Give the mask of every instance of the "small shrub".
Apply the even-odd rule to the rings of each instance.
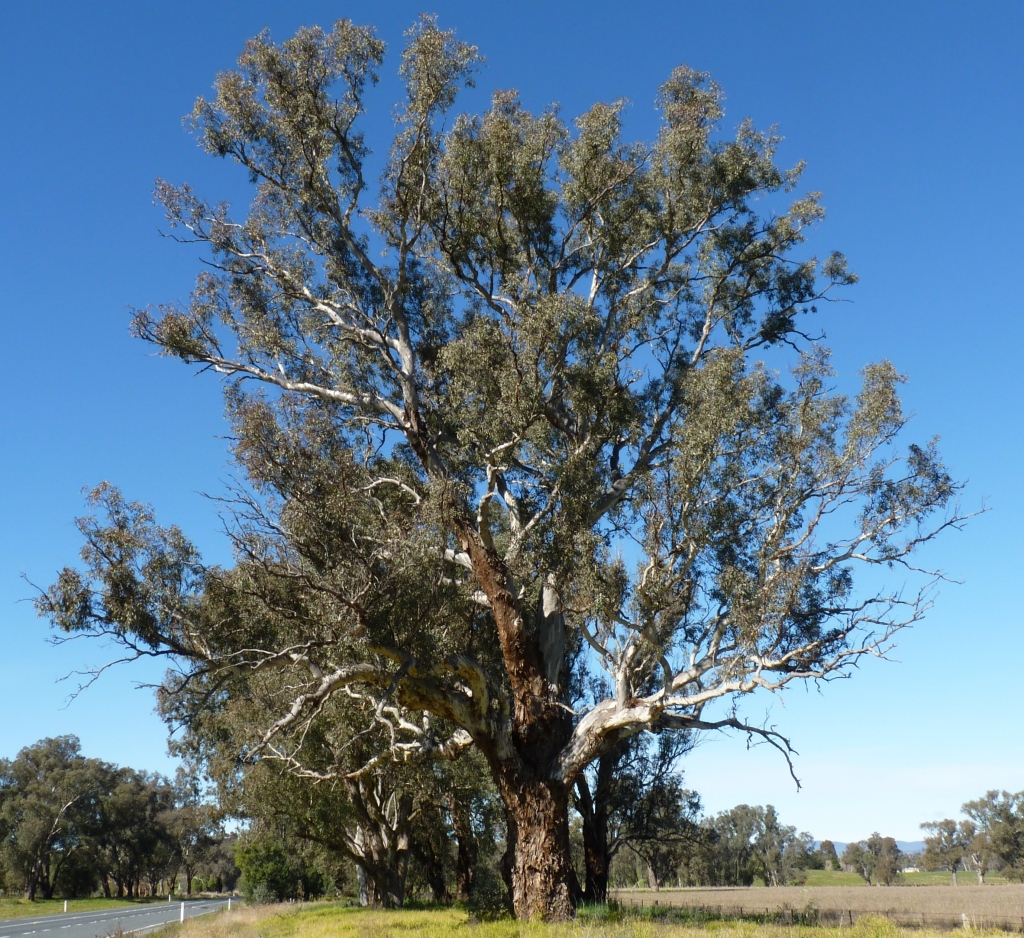
[[[480,864],[477,868],[471,893],[465,908],[474,916],[482,920],[491,920],[508,915],[510,911],[510,906],[507,888],[499,873],[486,864]]]

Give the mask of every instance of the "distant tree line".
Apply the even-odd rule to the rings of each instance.
[[[179,876],[188,895],[197,885],[218,890],[233,888],[239,876],[233,860],[232,837],[226,837],[216,821],[214,812],[183,773],[173,782],[160,776],[82,756],[78,739],[71,735],[45,739],[21,750],[14,759],[0,759],[0,889],[9,894],[22,893],[26,899],[87,896],[130,897],[173,891]]]
[[[961,809],[964,819],[945,819],[923,823],[921,828],[931,833],[926,839],[922,861],[927,869],[950,871],[955,886],[958,872],[962,870],[974,873],[981,884],[989,871],[999,872],[1008,879],[1024,882],[1024,792],[1010,793],[1006,791],[990,790],[982,797],[964,804]]]
[[[617,887],[644,885],[655,889],[665,886],[749,886],[759,880],[772,887],[806,881],[806,870],[825,868],[835,856],[834,846],[828,840],[817,848],[811,834],[782,823],[774,806],[753,806],[742,804],[714,816],[701,819],[691,816],[684,835],[661,844],[656,854],[635,850],[622,857],[613,870],[613,885]]]

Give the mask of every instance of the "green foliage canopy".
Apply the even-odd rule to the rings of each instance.
[[[211,253],[188,305],[139,311],[133,330],[167,354],[224,376],[236,458],[246,480],[233,530],[238,564],[230,571],[207,569],[185,537],[107,487],[94,495],[102,516],[82,520],[85,571],[65,570],[38,604],[61,630],[114,636],[134,654],[172,654],[182,667],[165,692],[211,704],[253,692],[265,705],[240,748],[322,776],[352,775],[344,738],[316,726],[336,698],[388,740],[367,762],[480,749],[509,812],[514,906],[521,915],[566,916],[572,909],[566,812],[574,779],[624,738],[643,730],[737,728],[789,749],[774,729],[745,722],[730,705],[739,695],[843,675],[863,655],[884,653],[893,633],[921,617],[927,586],[856,592],[855,566],[901,567],[913,578],[912,552],[958,518],[954,484],[932,444],[895,448],[903,424],[896,369],[885,361],[866,368],[855,400],[834,393],[827,351],[810,342],[803,321],[833,289],[855,281],[842,256],[796,257],[807,230],[824,214],[815,192],[785,202],[802,170],[775,165],[778,137],[743,122],[731,138],[721,134],[722,93],[706,75],[682,66],[659,89],[660,130],[650,143],[622,139],[623,102],[598,103],[569,125],[553,110],[531,115],[512,91],[497,91],[484,114],[451,116],[457,94],[478,72],[478,52],[425,17],[409,31],[399,70],[407,88],[379,186],[366,179],[367,143],[360,129],[365,94],[385,53],[372,30],[341,20],[330,32],[306,28],[279,46],[261,34],[193,111],[190,123],[206,151],[241,165],[255,188],[247,216],[201,198],[186,185],[157,184],[173,228]],[[598,674],[610,692],[579,712],[579,685]],[[756,359],[798,350],[785,378]]]

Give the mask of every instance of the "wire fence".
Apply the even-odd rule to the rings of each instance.
[[[1024,933],[1024,915],[1016,916],[970,912],[933,912],[898,909],[859,910],[836,908],[818,908],[811,906],[802,909],[742,906],[679,905],[670,901],[662,902],[657,896],[617,894],[610,902],[621,908],[636,908],[697,925],[713,921],[740,920],[772,925],[803,925],[836,928],[853,925],[857,920],[882,918],[902,927],[928,927],[937,929],[994,930]]]

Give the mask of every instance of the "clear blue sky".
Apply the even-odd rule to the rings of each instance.
[[[785,136],[782,161],[807,160],[804,188],[824,191],[829,217],[815,236],[814,251],[844,250],[863,281],[821,318],[845,387],[866,362],[887,356],[911,377],[905,395],[916,440],[937,434],[956,477],[969,480],[964,507],[991,510],[929,551],[929,559],[965,584],[943,588],[926,623],[901,637],[897,663],[869,662],[850,681],[749,704],[794,738],[804,790],[798,794],[774,751],[746,752],[742,739],[707,740],[687,762],[688,780],[713,812],[742,802],[777,805],[784,820],[821,838],[856,840],[873,832],[917,840],[919,822],[956,814],[959,804],[991,788],[1024,789],[1024,704],[1019,675],[1024,646],[1021,624],[1021,369],[1024,189],[1021,178],[1024,3],[552,2],[435,2],[442,23],[480,47],[488,62],[468,106],[479,106],[494,87],[516,87],[534,109],[557,100],[568,118],[596,100],[631,99],[630,132],[653,136],[655,88],[681,62],[709,71],[725,90],[729,126],[749,115],[761,127],[776,123]],[[82,511],[81,488],[105,479],[155,506],[161,520],[181,524],[212,560],[227,560],[214,507],[198,493],[216,493],[230,476],[217,382],[153,355],[126,333],[130,307],[185,299],[197,266],[192,252],[158,237],[162,218],[150,199],[155,176],[190,182],[204,195],[233,198],[242,194],[240,174],[200,154],[179,121],[218,71],[231,66],[245,39],[266,26],[281,40],[302,24],[328,25],[340,15],[376,25],[393,50],[377,96],[377,149],[383,149],[394,91],[394,54],[423,2],[84,3],[5,4],[0,65],[0,239],[2,510],[0,517],[0,756],[47,736],[76,732],[87,754],[143,769],[169,771],[164,728],[152,713],[152,695],[133,684],[159,678],[159,670],[117,669],[66,708],[68,670],[104,661],[112,650],[77,643],[54,650],[28,602],[33,591],[20,577],[44,584],[78,552],[71,519]]]

